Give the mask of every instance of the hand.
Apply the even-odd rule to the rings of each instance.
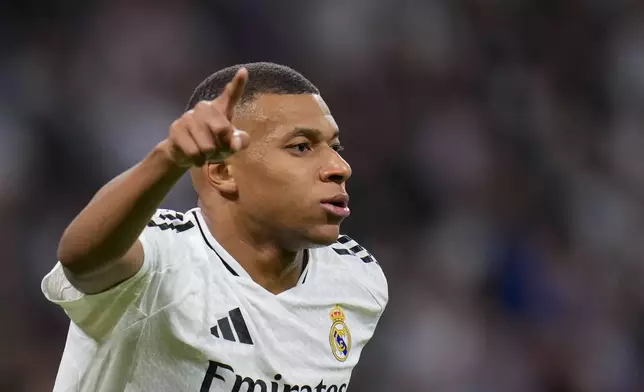
[[[175,165],[182,167],[202,166],[207,162],[219,162],[234,153],[247,147],[249,142],[249,135],[245,132],[234,128],[231,123],[235,107],[243,94],[248,77],[248,73],[245,68],[241,68],[227,85],[221,95],[211,101],[200,101],[193,109],[186,112],[171,125],[168,138],[161,144],[167,152]]]

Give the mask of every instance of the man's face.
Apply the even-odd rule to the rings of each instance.
[[[339,153],[341,147],[338,136],[338,128],[324,101],[318,95],[259,95],[255,100],[242,106],[234,118],[234,125],[250,133],[250,143],[248,148],[230,159],[230,169],[238,190],[238,212],[248,223],[268,230],[287,246],[298,247],[331,244],[338,238],[340,222],[348,215],[345,184],[351,174],[351,168]]]

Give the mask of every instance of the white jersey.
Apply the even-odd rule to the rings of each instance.
[[[134,276],[110,290],[94,295],[83,295],[68,282],[59,263],[43,280],[42,289],[46,297],[63,308],[72,321],[53,392],[179,391],[212,392],[345,392],[362,350],[371,337],[388,301],[387,282],[380,267],[371,254],[346,235],[330,246],[306,251],[306,265],[296,286],[278,295],[272,294],[253,281],[244,269],[210,234],[200,210],[196,208],[184,214],[159,209],[141,236],[145,257],[144,265]]]

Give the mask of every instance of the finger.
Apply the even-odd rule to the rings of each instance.
[[[219,155],[220,150],[224,149],[228,149],[228,144],[223,142],[219,139],[218,134],[228,127],[232,128],[229,122],[221,112],[218,107],[219,106],[212,103],[214,102],[205,102],[205,101],[198,104],[193,114],[196,122],[202,124],[208,134],[209,138],[212,142],[213,148],[212,154],[208,154],[207,158],[211,158],[211,155]]]
[[[202,166],[205,162],[205,156],[193,134],[197,132],[198,125],[192,115],[182,117],[183,125],[183,131],[179,134],[180,146],[183,152],[193,165]]]
[[[189,130],[191,136],[198,148],[202,155],[206,156],[206,157],[215,152],[216,148],[216,145],[209,128],[207,124],[199,121],[199,119],[193,116],[187,116],[186,120]]]
[[[229,123],[224,124],[217,124],[210,129],[214,130],[212,134],[215,139],[219,151],[223,156],[232,152],[231,143],[234,130],[233,126]]]
[[[202,165],[204,163],[198,164],[201,160],[201,154],[199,149],[196,143],[188,132],[184,132],[177,135],[174,140],[175,144],[188,161],[192,164]]]
[[[230,82],[226,86],[223,92],[217,100],[221,106],[222,110],[230,121],[234,113],[234,109],[243,95],[248,78],[248,71],[242,67],[237,72]]]

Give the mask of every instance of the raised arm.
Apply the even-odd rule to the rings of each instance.
[[[240,69],[219,97],[212,101],[202,101],[172,124],[167,138],[156,146],[141,162],[112,180],[101,189],[66,229],[60,241],[57,255],[68,279],[78,289],[86,293],[99,293],[132,276],[141,268],[144,258],[143,247],[137,239],[162,201],[174,185],[191,166],[201,166],[210,161],[219,161],[231,153],[246,147],[249,139],[246,133],[235,129],[231,124],[234,108],[243,93],[248,76],[246,69]]]

